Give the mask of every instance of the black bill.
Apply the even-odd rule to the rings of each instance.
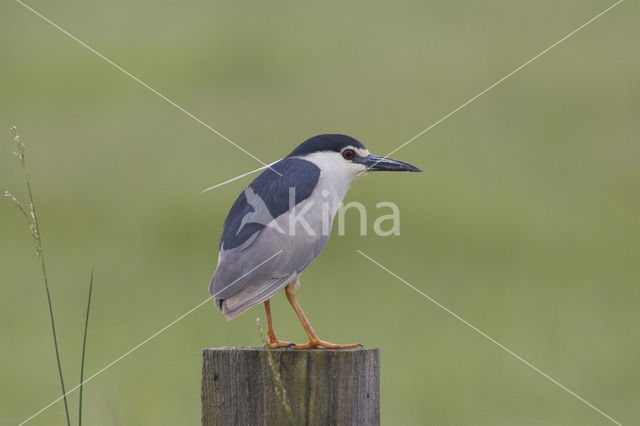
[[[412,172],[422,172],[422,170],[408,163],[384,157],[372,155],[367,156],[367,157],[354,160],[366,166],[366,171],[389,171]]]

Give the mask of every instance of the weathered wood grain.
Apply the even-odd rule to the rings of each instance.
[[[253,347],[225,347],[202,350],[202,425],[286,425],[291,423],[284,401],[276,390],[277,382],[274,378],[274,369],[280,375],[296,425],[379,425],[379,348],[362,348],[342,350],[302,350],[280,349],[270,351],[275,369],[270,368],[267,351],[263,348]]]

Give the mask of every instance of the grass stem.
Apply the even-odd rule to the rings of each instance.
[[[95,262],[91,269],[89,289],[88,299],[86,313],[84,328],[84,332],[82,348],[81,365],[80,374],[79,397],[79,405],[78,422],[78,426],[81,426],[82,422],[82,414],[83,392],[84,368],[85,360],[87,333],[88,326],[92,292],[94,278]]]
[[[15,126],[11,126],[11,130],[14,135],[14,140],[17,146],[15,154],[19,161],[23,170],[29,197],[29,207],[28,212],[17,200],[12,194],[5,192],[5,196],[13,201],[14,203],[28,219],[37,254],[40,264],[46,292],[51,324],[56,357],[59,376],[64,402],[67,424],[67,426],[70,426],[70,418],[62,369],[52,304],[44,255],[42,247],[39,224],[37,216],[35,204],[25,158],[25,147],[18,134]]]
[[[261,337],[265,346],[268,363],[275,383],[275,391],[281,399],[288,416],[291,425],[295,426],[295,421],[289,399],[281,377],[276,367],[269,347],[267,339],[258,317],[256,321]]]

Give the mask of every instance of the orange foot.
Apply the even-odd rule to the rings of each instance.
[[[318,347],[329,349],[343,349],[361,347],[363,346],[359,344],[336,344],[329,342],[321,340],[313,340],[305,344],[295,345],[290,348],[297,350],[301,349],[320,348]]]
[[[285,341],[275,340],[270,340],[268,344],[269,349],[275,349],[283,347],[295,347],[295,343]]]

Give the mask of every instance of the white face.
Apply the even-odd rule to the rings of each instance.
[[[318,166],[321,170],[327,174],[331,174],[349,181],[350,183],[361,173],[366,169],[366,166],[360,163],[351,161],[354,158],[359,157],[364,158],[370,155],[368,150],[351,146],[347,146],[340,151],[342,152],[328,151],[318,152],[305,156],[304,159],[312,162]]]
[[[352,158],[359,157],[366,157],[370,155],[368,150],[349,146],[344,148],[341,152],[329,151],[315,152],[302,158],[317,165],[320,169],[325,178],[329,179],[332,185],[342,197],[359,174],[366,170],[366,165],[351,161]]]

